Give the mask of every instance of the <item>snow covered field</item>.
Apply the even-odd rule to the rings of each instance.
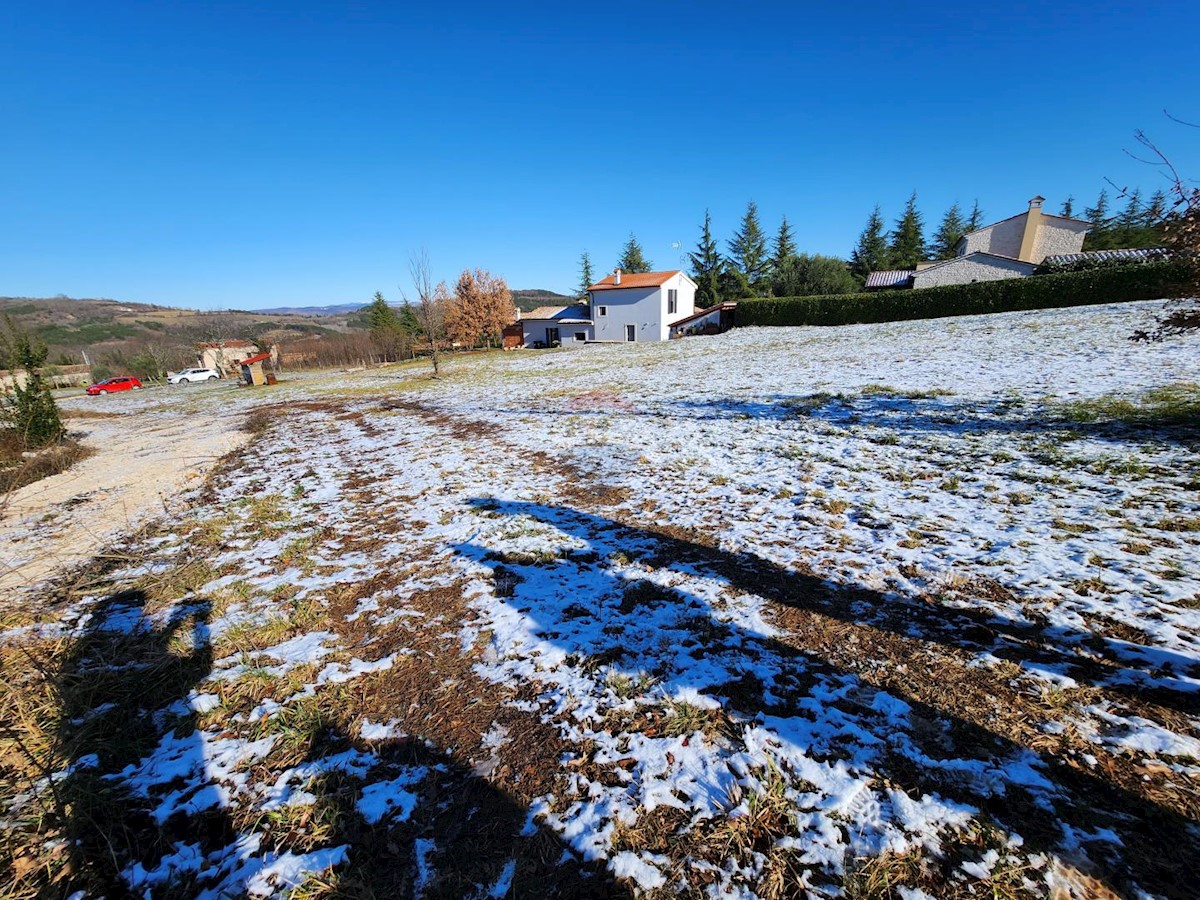
[[[276,391],[144,396],[123,406],[132,425],[181,401],[200,411],[269,405],[263,435],[130,546],[54,590],[55,602],[6,614],[5,672],[24,658],[23,701],[6,703],[6,721],[52,716],[44,744],[56,764],[9,803],[10,866],[30,884],[204,896],[347,893],[386,896],[900,896],[1189,896],[1200,855],[1200,463],[1196,462],[1199,342],[1129,343],[1157,305],[1131,305],[829,329],[754,329],[663,344],[461,358],[436,382],[411,369],[294,380]]]

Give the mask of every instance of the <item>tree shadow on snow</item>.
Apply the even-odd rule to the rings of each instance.
[[[1071,854],[1071,846],[1086,846],[1093,873],[1118,890],[1139,887],[1177,897],[1191,894],[1190,875],[1200,863],[1195,821],[1069,759],[1021,745],[988,726],[986,714],[967,721],[893,682],[882,693],[853,674],[716,611],[712,598],[674,588],[654,576],[672,572],[725,581],[733,595],[754,594],[793,609],[844,622],[868,621],[884,635],[935,641],[954,647],[971,646],[963,631],[980,627],[992,639],[1033,645],[1036,630],[958,611],[924,612],[893,597],[864,590],[842,592],[813,577],[787,570],[749,554],[736,554],[566,508],[479,498],[471,503],[493,516],[532,518],[586,545],[586,549],[562,551],[554,560],[502,552],[474,543],[453,546],[462,557],[494,569],[504,603],[532,620],[538,637],[567,654],[567,661],[593,673],[609,666],[631,678],[647,672],[666,696],[689,690],[710,694],[746,719],[807,736],[836,732],[875,756],[872,766],[915,798],[929,792],[972,805],[1024,838],[1026,851]],[[838,757],[837,740],[811,752]],[[902,700],[907,714],[898,717],[888,695]],[[862,664],[870,664],[870,647],[863,646]]]
[[[1127,419],[1107,418],[1101,413],[1072,415],[1069,406],[1038,406],[1017,398],[983,401],[887,392],[873,393],[868,390],[864,393],[773,395],[762,400],[706,399],[665,401],[643,409],[629,404],[568,407],[570,415],[668,417],[698,421],[750,419],[801,422],[809,418],[840,426],[863,426],[957,437],[995,433],[1011,436],[1078,438],[1124,443],[1159,442],[1192,445],[1200,441],[1200,425],[1193,415],[1156,414],[1153,409],[1130,413]],[[520,410],[519,415],[543,415],[561,417],[562,410],[545,411]]]

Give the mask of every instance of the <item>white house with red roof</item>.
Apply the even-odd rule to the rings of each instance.
[[[661,341],[669,340],[671,324],[694,315],[696,284],[680,270],[627,274],[618,269],[589,288],[588,293],[596,341],[614,342]]]
[[[542,307],[521,315],[520,320],[523,330],[523,346],[528,348],[581,346],[595,342],[619,343],[664,341],[670,339],[672,326],[694,315],[696,284],[680,270],[640,273],[624,273],[618,270],[588,288],[588,303],[562,307]]]

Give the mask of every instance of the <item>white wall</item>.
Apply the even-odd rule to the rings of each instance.
[[[659,287],[643,288],[620,288],[593,292],[591,296],[592,319],[597,341],[626,341],[626,325],[634,324],[638,341],[652,341],[661,340],[660,334],[665,300]]]
[[[556,320],[538,319],[520,319],[523,330],[523,347],[532,349],[538,341],[547,346],[547,328],[558,328],[560,337],[561,346],[565,348],[584,346],[586,342],[594,340],[592,326],[587,324],[565,323]],[[575,337],[576,333],[582,333],[586,336],[585,341],[577,341]]]
[[[626,325],[635,325],[637,341],[664,341],[669,339],[669,323],[692,314],[695,310],[695,285],[681,273],[673,276],[660,286],[647,288],[617,288],[591,292],[592,320],[594,324],[596,340],[622,342],[626,341]],[[677,291],[677,311],[671,315],[667,313],[667,292],[670,288]],[[601,316],[600,307],[605,307],[606,313]]]
[[[915,274],[913,288],[919,288],[1021,277],[1031,274],[1034,267],[1028,263],[997,259],[990,257],[959,258],[929,269],[919,271]]]
[[[1019,256],[1027,214],[1023,214],[1001,222],[965,236],[965,248],[962,257],[974,252],[986,252],[1015,258]]]

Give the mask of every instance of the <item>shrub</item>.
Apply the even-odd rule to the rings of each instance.
[[[1177,296],[1187,283],[1188,267],[1177,260],[1072,273],[1009,279],[899,291],[742,300],[736,311],[737,326],[840,325],[858,323],[872,323],[1135,301]]]
[[[46,361],[48,351],[44,343],[32,339],[5,316],[5,332],[0,336],[5,366],[16,375],[18,367],[26,372],[24,381],[16,377],[13,389],[3,397],[2,419],[4,427],[13,431],[27,448],[34,449],[46,446],[58,440],[64,432],[57,406],[42,376],[40,368]]]
[[[776,296],[805,296],[852,293],[858,289],[858,283],[851,274],[845,261],[836,257],[802,254],[786,257],[775,269],[769,280],[772,294]]]

